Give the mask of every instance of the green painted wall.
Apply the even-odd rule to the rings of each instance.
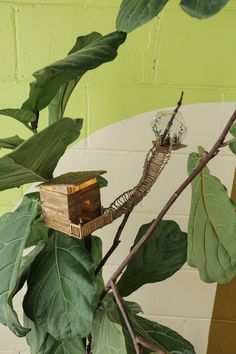
[[[236,49],[236,28],[235,24],[236,12],[236,0],[231,0],[221,13],[205,21],[193,19],[180,10],[177,0],[170,0],[169,4],[158,18],[130,34],[125,44],[120,48],[117,60],[88,73],[82,80],[68,107],[67,116],[85,118],[83,137],[107,125],[143,112],[174,105],[179,97],[181,90],[185,89],[185,103],[236,101],[236,76],[234,72]],[[115,30],[115,22],[120,0],[26,0],[0,1],[0,108],[19,107],[27,95],[32,72],[64,56],[73,45],[77,36],[87,34],[92,31],[98,31],[104,34]],[[9,118],[1,116],[1,138],[16,134],[26,138],[29,134],[21,125]],[[23,189],[0,192],[0,214],[12,208],[23,193]],[[47,112],[42,113],[41,126],[46,124]],[[1,155],[7,152],[2,150]]]

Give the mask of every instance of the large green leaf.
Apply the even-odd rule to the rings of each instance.
[[[18,136],[16,135],[14,136],[0,139],[0,149],[2,148],[14,150],[17,147],[25,141]]]
[[[0,190],[3,190],[20,186],[28,183],[47,180],[51,178],[54,170],[60,158],[64,153],[67,146],[75,140],[76,140],[79,135],[82,125],[82,119],[73,120],[68,118],[59,121],[37,134],[33,136],[22,144],[12,152],[4,157],[0,158]]]
[[[66,106],[69,99],[74,89],[79,81],[81,77],[74,79],[67,83],[62,85],[62,86],[59,90],[54,98],[53,98],[48,107],[49,111],[49,123],[51,124],[56,121],[63,118]],[[78,37],[75,44],[68,54],[69,55],[79,50],[81,50],[88,47],[98,40],[102,38],[103,38],[102,35],[96,32],[92,32],[92,33],[86,36],[82,36]]]
[[[45,331],[58,340],[65,340],[78,335],[85,337],[90,333],[92,322],[93,314],[95,310],[97,298],[97,288],[94,273],[94,268],[91,257],[84,246],[83,241],[72,238],[67,235],[54,231],[53,235],[50,237],[47,245],[43,251],[36,259],[31,268],[28,278],[28,290],[24,300],[24,309],[27,316],[38,325],[42,327]]]
[[[191,16],[196,17],[200,19],[207,18],[215,14],[221,10],[228,2],[230,0],[181,0],[180,4],[183,10]]]
[[[26,245],[25,246],[26,248],[31,247],[38,244],[41,240],[42,241],[46,242],[48,239],[49,230],[47,226],[45,224],[42,215],[42,210],[40,202],[40,193],[38,192],[32,192],[34,193],[29,193],[25,195],[25,197],[38,200],[39,204],[39,206],[37,214],[33,223],[32,222],[30,233],[27,239]]]
[[[91,254],[93,261],[95,270],[97,267],[102,259],[102,241],[99,237],[92,235],[91,241],[92,239],[91,246]],[[99,294],[103,289],[105,284],[104,283],[103,277],[102,274],[102,269],[96,276],[98,291]]]
[[[118,31],[122,31],[128,33],[132,31],[138,27],[144,24],[152,19],[157,16],[164,7],[167,4],[168,0],[123,0],[120,9],[117,19],[116,23],[116,27]]]
[[[55,339],[47,333],[39,326],[37,325],[26,316],[24,316],[24,323],[26,327],[31,329],[29,333],[27,334],[26,339],[29,346],[31,350],[31,354],[55,354],[53,353],[60,354],[85,354],[85,350],[82,342],[80,337],[74,337],[67,341],[61,340],[59,341]]]
[[[20,325],[17,315],[12,306],[12,299],[19,284],[19,278],[21,275],[21,270],[20,270],[22,254],[30,231],[33,220],[34,220],[38,210],[38,201],[24,198],[21,204],[14,212],[3,215],[0,219],[0,322],[5,325],[6,325],[18,336],[24,336],[29,331]]]
[[[9,117],[13,118],[22,123],[24,123],[24,124],[33,122],[36,118],[36,115],[31,110],[17,109],[8,108],[6,109],[1,109],[0,111],[0,115],[8,116]]]
[[[152,235],[145,243],[131,260],[128,265],[119,282],[118,283],[118,287],[122,296],[127,296],[145,284],[164,280],[172,275],[182,267],[186,260],[187,246],[187,240],[186,233],[182,232],[176,222],[172,221],[165,221],[163,219]],[[141,226],[134,243],[135,244],[139,241],[151,225],[153,222]]]
[[[15,288],[14,293],[14,297],[16,293],[21,290],[21,289],[25,283],[31,265],[35,259],[43,249],[45,245],[45,241],[40,241],[37,245],[37,246],[32,249],[26,256],[22,257],[22,258],[18,275],[18,283],[16,287]]]
[[[232,142],[229,144],[229,146],[230,148],[233,153],[236,154],[236,141]],[[230,133],[234,136],[232,137],[236,138],[236,123],[235,123],[230,130]]]
[[[235,205],[232,200],[228,197],[227,191],[225,187],[218,178],[210,174],[209,168],[205,167],[199,175],[194,180],[192,184],[192,197],[191,206],[188,229],[188,263],[192,266],[198,268],[202,280],[206,282],[213,282],[224,283],[229,281],[236,275],[236,220]],[[199,153],[191,153],[188,162],[188,171],[190,175],[198,165],[205,151],[200,146]]]
[[[71,81],[80,79],[87,71],[95,68],[105,62],[111,61],[116,57],[118,48],[124,41],[126,37],[125,33],[114,32],[103,37],[101,34],[92,34],[89,41],[85,41],[87,46],[81,47],[76,51],[73,52],[65,58],[55,62],[42,69],[37,71],[34,73],[35,81],[31,83],[29,98],[24,103],[22,107],[23,109],[35,111],[39,111],[46,107],[55,96],[60,88]],[[67,98],[61,107],[63,111]],[[94,36],[94,42],[90,39]]]
[[[105,306],[101,306],[96,312],[94,317],[92,329],[92,354],[125,354],[127,353],[126,349],[125,340],[122,329],[121,325],[110,320],[107,315],[106,310],[110,311],[112,310]]]

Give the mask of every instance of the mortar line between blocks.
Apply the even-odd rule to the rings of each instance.
[[[17,29],[17,19],[16,8],[13,4],[10,9],[10,21],[12,29],[13,34],[14,50],[15,63],[14,76],[17,80],[20,78],[19,65],[19,57],[18,48]]]

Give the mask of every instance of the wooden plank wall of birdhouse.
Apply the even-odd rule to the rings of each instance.
[[[40,196],[42,208],[42,212],[45,223],[50,227],[57,230],[67,233],[69,232],[69,220],[68,199],[67,195],[48,190],[41,187],[40,190]]]

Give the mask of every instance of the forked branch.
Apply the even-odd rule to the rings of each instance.
[[[122,273],[130,261],[139,250],[149,237],[151,237],[154,231],[157,227],[164,216],[176,200],[186,188],[202,170],[212,158],[214,158],[219,150],[224,144],[225,138],[236,119],[236,110],[232,116],[229,120],[225,127],[220,136],[212,148],[205,156],[200,163],[188,178],[184,181],[170,198],[152,224],[144,235],[125,258],[117,269],[113,274],[106,285],[101,297],[102,298],[104,297],[111,287],[111,284],[115,283],[117,279]]]

